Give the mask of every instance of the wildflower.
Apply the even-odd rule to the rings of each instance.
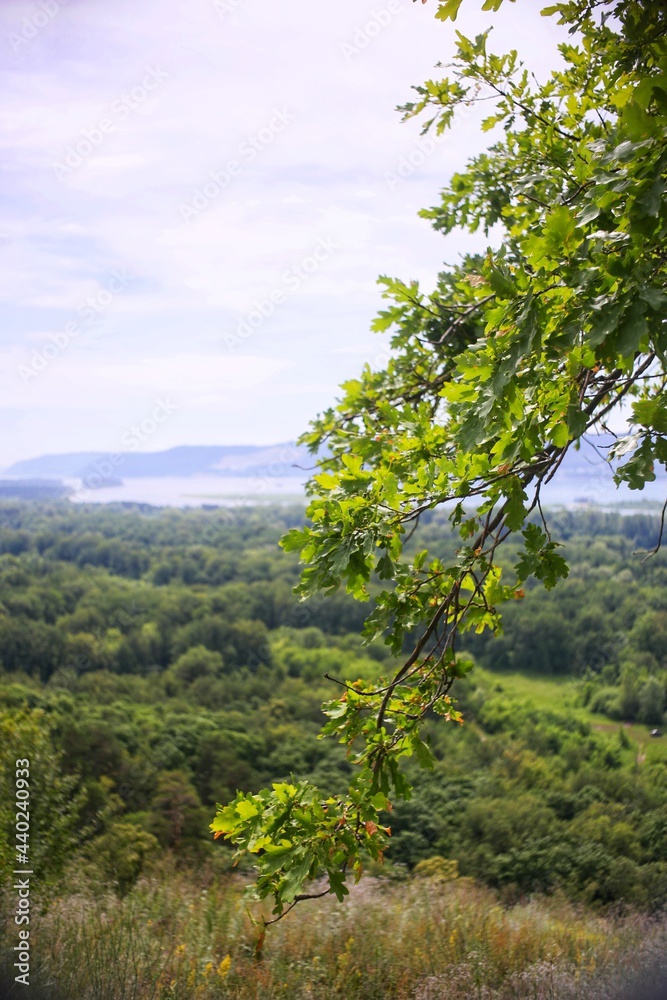
[[[217,969],[217,974],[220,978],[225,979],[229,972],[231,965],[231,957],[228,953],[221,961]]]

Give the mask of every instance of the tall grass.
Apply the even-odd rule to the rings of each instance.
[[[349,1000],[437,1000],[448,998],[563,1000],[608,1000],[615,995],[613,983],[636,970],[650,970],[666,960],[667,924],[634,916],[611,918],[577,910],[561,899],[539,899],[506,910],[492,893],[462,879],[447,884],[429,879],[393,884],[369,878],[362,881],[343,906],[330,899],[304,903],[268,931],[261,961],[253,956],[257,933],[236,880],[200,878],[166,869],[140,881],[125,899],[85,891],[55,900],[35,924],[33,978],[47,985],[47,995],[60,1000],[190,1000],[197,998]]]

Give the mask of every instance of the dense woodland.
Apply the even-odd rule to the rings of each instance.
[[[4,502],[0,507],[0,742],[4,770],[2,863],[11,868],[9,790],[15,756],[32,758],[33,803],[31,841],[42,890],[82,877],[124,895],[153,859],[170,854],[178,865],[213,864],[221,873],[231,868],[231,850],[208,830],[217,803],[291,775],[342,791],[351,772],[342,747],[317,735],[322,723],[321,702],[335,695],[334,680],[375,679],[396,662],[382,641],[363,647],[358,636],[369,607],[339,594],[299,603],[291,591],[298,578],[297,559],[277,546],[281,534],[304,519],[302,507],[188,510]],[[430,720],[427,731],[437,762],[432,770],[411,767],[415,793],[391,813],[392,841],[383,872],[400,879],[431,857],[457,862],[459,872],[497,888],[506,902],[559,888],[571,898],[602,906],[620,902],[651,911],[667,904],[667,761],[659,739],[648,740],[648,755],[624,723],[660,728],[667,705],[667,561],[663,551],[646,560],[640,551],[656,545],[658,517],[555,511],[549,520],[554,537],[567,542],[570,576],[550,593],[535,585],[505,610],[503,637],[473,636],[468,645],[480,668],[454,688],[465,725]],[[426,519],[410,544],[447,556],[455,544],[444,514]],[[518,674],[554,681],[549,698],[520,699],[504,679]],[[575,705],[559,700],[557,679],[575,679]]]

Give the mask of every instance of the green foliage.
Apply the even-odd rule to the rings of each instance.
[[[277,902],[273,913],[282,914],[284,906],[305,897],[300,893],[304,882],[325,874],[331,891],[341,900],[348,894],[344,871],[347,859],[361,847],[375,860],[381,859],[389,828],[379,828],[374,819],[379,809],[387,809],[388,801],[380,791],[371,796],[367,792],[373,777],[362,773],[355,781],[350,793],[352,807],[332,797],[323,801],[317,788],[306,782],[296,784],[274,783],[271,792],[264,790],[254,796],[241,793],[225,807],[221,806],[211,826],[217,837],[222,834],[240,846],[239,856],[246,851],[258,856],[257,899],[272,894]],[[355,870],[356,881],[361,877],[362,865],[358,860]]]
[[[638,697],[638,709],[637,718],[648,725],[658,725],[662,723],[666,704],[665,691],[665,684],[660,682],[656,677],[649,677],[644,681],[639,690]]]
[[[117,821],[111,823],[105,833],[94,839],[90,844],[88,854],[107,884],[115,885],[120,896],[125,895],[136,882],[148,858],[157,854],[159,846],[157,839],[135,824]]]
[[[13,869],[20,866],[16,856],[17,834],[16,821],[21,820],[29,822],[29,837],[22,842],[28,847],[27,856],[34,871],[38,871],[43,891],[47,891],[58,879],[80,841],[91,833],[85,824],[85,797],[79,788],[76,777],[66,774],[62,751],[54,745],[50,721],[42,710],[7,711],[4,707],[0,712],[0,879],[3,885],[8,884]],[[16,763],[17,759],[28,760],[28,816],[18,812],[16,805]]]
[[[151,809],[148,819],[148,826],[162,845],[176,850],[198,845],[197,841],[200,836],[204,816],[198,794],[186,773],[182,770],[164,771],[158,778],[155,792],[151,800]]]
[[[179,656],[172,668],[175,677],[185,684],[189,684],[201,677],[215,676],[221,673],[223,668],[223,659],[220,653],[200,644],[189,648]]]
[[[219,820],[238,851],[240,868],[260,876],[260,891],[280,898],[285,911],[297,897],[331,889],[343,894],[360,870],[397,876],[439,855],[457,864],[462,875],[496,886],[508,901],[543,888],[600,906],[626,899],[652,910],[664,901],[664,741],[649,739],[641,719],[654,718],[667,683],[667,639],[662,628],[666,554],[644,563],[633,555],[638,547],[654,547],[660,517],[624,517],[596,512],[552,513],[553,542],[567,542],[570,576],[552,591],[532,585],[505,610],[505,635],[465,632],[456,660],[461,674],[475,662],[495,673],[478,670],[457,679],[457,703],[441,708],[464,715],[466,727],[442,727],[433,711],[421,726],[403,719],[397,770],[381,772],[357,764],[368,740],[379,755],[394,736],[399,700],[388,699],[383,738],[377,741],[370,711],[355,707],[383,699],[381,678],[396,669],[397,661],[385,644],[361,646],[350,598],[299,605],[286,593],[285,580],[297,581],[296,565],[277,545],[278,537],[298,519],[291,511],[262,511],[263,548],[257,550],[258,514],[241,511],[233,533],[212,532],[221,512],[76,509],[0,504],[0,530],[7,546],[21,551],[0,557],[0,606],[26,628],[50,623],[68,657],[44,683],[38,662],[32,675],[19,669],[0,674],[0,714],[3,719],[3,802],[9,807],[14,760],[27,754],[34,762],[33,805],[40,884],[50,898],[60,886],[92,877],[100,892],[130,893],[134,880],[147,874],[159,854],[196,871],[211,863],[225,871],[234,861],[223,835],[214,841],[208,826],[216,803],[222,804]],[[78,566],[61,557],[57,534],[75,534],[81,520],[92,551],[97,536],[139,541],[148,567],[140,580],[88,563]],[[455,559],[456,537],[444,513],[427,512],[408,550],[416,561],[425,547],[436,549],[447,564]],[[186,565],[195,546],[202,568],[225,556],[227,578],[184,587],[179,578],[156,584],[155,571],[168,553],[173,567]],[[265,624],[259,663],[232,636],[247,635],[247,619]],[[14,812],[3,813],[2,858],[10,863]],[[508,548],[500,565],[509,574],[519,555]],[[346,685],[343,702],[325,673]],[[347,859],[357,848],[357,870],[349,872]],[[323,723],[335,738],[317,739]],[[36,552],[48,529],[53,542]],[[201,645],[201,621],[212,646]],[[90,649],[91,661],[77,659],[82,648]],[[403,653],[416,639],[406,633]],[[88,633],[87,648],[74,639]],[[634,867],[617,868],[625,856]]]
[[[424,878],[435,879],[440,882],[445,882],[455,880],[458,876],[458,865],[456,861],[446,859],[436,855],[418,862],[414,869],[414,876],[420,878]]]
[[[487,34],[469,39],[458,33],[451,76],[416,88],[420,99],[404,107],[406,118],[430,113],[423,128],[450,129],[460,106],[491,101],[482,128],[498,138],[445,186],[438,205],[421,213],[444,235],[458,228],[493,234],[498,243],[439,274],[436,290],[427,296],[416,283],[380,278],[389,305],[373,324],[376,332],[390,331],[391,358],[383,370],[364,369],[359,378],[345,383],[339,404],[322,415],[302,439],[318,457],[319,470],[310,481],[309,525],[290,530],[282,544],[306,563],[296,592],[304,599],[342,587],[358,601],[374,600],[363,631],[368,640],[381,637],[403,663],[392,675],[346,683],[340,699],[325,706],[329,721],[322,731],[345,744],[358,774],[340,808],[365,817],[376,792],[407,800],[411,792],[401,766],[413,754],[423,767],[434,765],[421,731],[432,712],[461,722],[449,693],[455,680],[465,676],[473,664],[461,650],[486,633],[502,634],[500,607],[522,597],[535,579],[551,590],[569,569],[544,518],[540,491],[557,472],[569,448],[588,433],[605,428],[608,415],[624,400],[631,403],[631,432],[614,442],[615,479],[637,490],[655,478],[654,466],[667,460],[664,308],[667,303],[667,23],[664,6],[643,0],[573,0],[544,10],[570,30],[559,48],[564,64],[541,83],[530,78],[515,50],[501,57],[489,51]],[[405,545],[426,514],[445,503],[459,542],[448,554]],[[657,717],[662,702],[652,681],[641,702],[635,665],[625,665],[617,707],[621,717]],[[324,867],[295,857],[296,875],[274,882],[260,878],[260,894],[272,893],[280,913],[288,878],[292,900]],[[277,850],[271,817],[281,807],[275,791],[262,799],[266,824],[242,821],[220,828],[247,847],[260,827]],[[567,671],[570,651],[558,658],[558,624],[546,614],[532,622],[531,646],[544,631],[544,659],[558,672]],[[512,568],[498,554],[509,536],[521,540]],[[356,868],[369,843],[351,841],[345,865]],[[455,20],[461,1],[440,3],[437,18]],[[608,885],[630,884],[620,867]],[[502,0],[488,0],[483,9],[499,10]]]

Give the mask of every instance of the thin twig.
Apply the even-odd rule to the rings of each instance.
[[[642,561],[642,564],[657,553],[661,546],[665,523],[665,518],[667,510],[667,498],[662,508],[658,540],[655,547],[647,553]]]
[[[300,894],[296,896],[291,904],[280,914],[276,917],[270,920],[263,920],[263,926],[266,927],[279,921],[289,913],[298,902],[310,899],[318,899],[332,892],[331,888],[328,888],[320,893],[312,894]]]

